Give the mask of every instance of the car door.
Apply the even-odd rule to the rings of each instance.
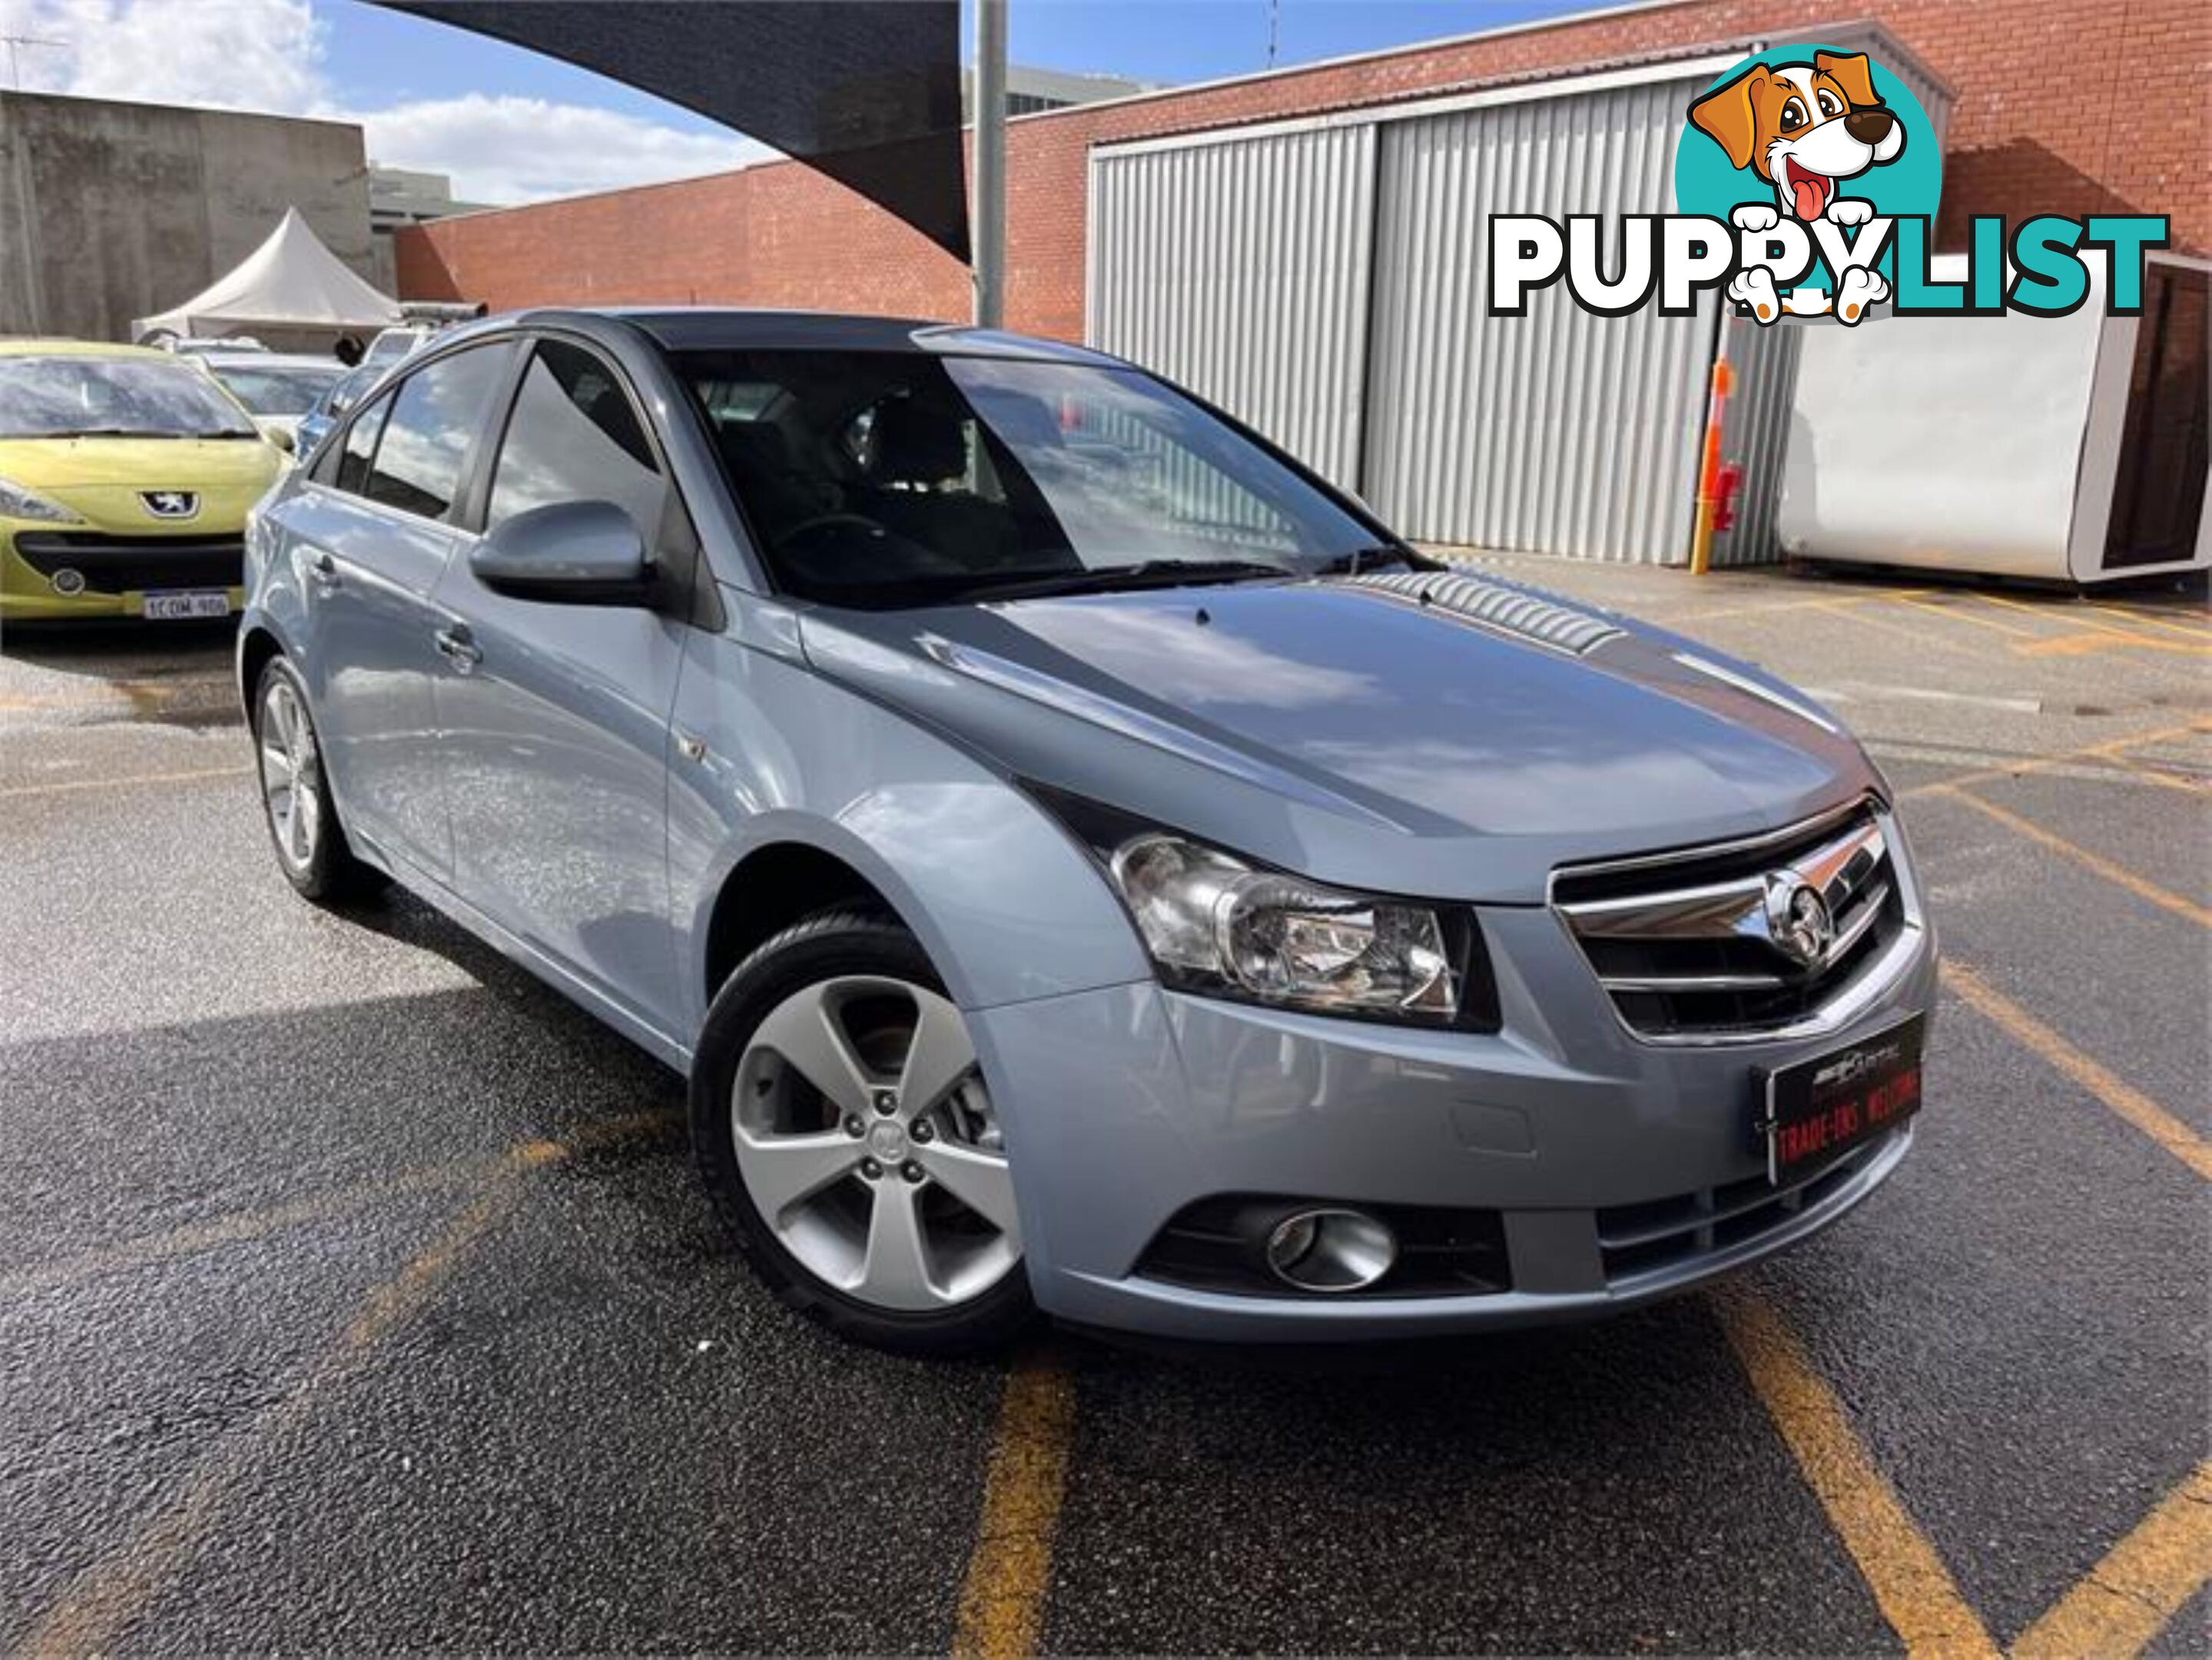
[[[431,596],[459,540],[450,515],[460,496],[471,451],[512,357],[513,342],[497,340],[433,361],[355,415],[334,453],[323,458],[316,486],[299,492],[285,508],[284,527],[303,555],[306,631],[302,654],[329,774],[348,827],[379,850],[442,880],[451,868],[451,843],[443,791],[436,775],[442,758],[431,677],[442,664]]]
[[[665,848],[667,745],[696,544],[647,424],[619,370],[592,347],[551,336],[533,344],[480,489],[483,533],[528,508],[574,501],[611,501],[630,513],[659,570],[668,605],[557,603],[507,596],[483,585],[464,556],[447,567],[434,597],[445,624],[466,647],[441,665],[437,687],[457,892],[620,1010],[665,1034],[679,1030]]]

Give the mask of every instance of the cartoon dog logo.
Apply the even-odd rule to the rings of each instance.
[[[1777,206],[1743,203],[1730,216],[1739,228],[1756,232],[1772,228],[1785,213],[1807,222],[1823,217],[1845,228],[1864,224],[1875,213],[1874,203],[1842,194],[1840,184],[1898,159],[1905,149],[1905,125],[1875,93],[1867,56],[1816,51],[1812,64],[1758,64],[1697,100],[1688,109],[1691,121],[1722,147],[1734,167],[1749,170],[1774,190]],[[1741,273],[1729,285],[1728,294],[1767,321],[1780,309],[1771,271],[1756,267]],[[1854,320],[1868,306],[1888,295],[1888,282],[1870,270],[1848,273],[1835,301],[1839,312]]]

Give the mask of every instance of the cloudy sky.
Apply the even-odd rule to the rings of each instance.
[[[756,143],[568,65],[352,0],[0,0],[0,34],[40,42],[0,48],[0,85],[95,96],[322,116],[361,122],[374,161],[448,173],[463,199],[507,204],[725,170],[771,154]],[[1012,55],[1019,62],[1171,83],[1263,69],[1270,32],[1269,0],[1011,0]],[[1276,32],[1279,63],[1292,63],[1456,33],[1577,7],[1577,0],[1282,0]]]

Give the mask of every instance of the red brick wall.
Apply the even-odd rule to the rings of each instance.
[[[1425,47],[1223,87],[1016,121],[1009,129],[1007,315],[1012,327],[1075,339],[1083,332],[1086,151],[1099,143],[1370,103],[1532,70],[1762,35],[1787,40],[1845,18],[1870,15],[1955,88],[1939,242],[1960,246],[1971,213],[2166,212],[2177,246],[2199,252],[2212,246],[2212,143],[2208,143],[2206,71],[2212,69],[2212,9],[2197,0],[2136,0],[2099,10],[2050,0],[1683,0],[1680,3],[1437,48]],[[796,164],[775,164],[704,179],[452,220],[398,234],[400,292],[407,298],[483,300],[497,310],[535,303],[697,302],[806,307],[961,320],[969,311],[965,268],[848,192]]]

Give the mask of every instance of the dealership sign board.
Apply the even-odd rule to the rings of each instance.
[[[1583,309],[1610,317],[1642,310],[1656,296],[1661,315],[1692,315],[1701,291],[1720,289],[1740,314],[1767,325],[1790,315],[1856,324],[1880,301],[1899,314],[2068,315],[2086,304],[2094,286],[2085,252],[2102,249],[2111,265],[2105,308],[2116,316],[2141,312],[2143,254],[2170,239],[2165,216],[2032,216],[2010,227],[1997,215],[1972,219],[1967,280],[1939,283],[1931,277],[1932,235],[1941,185],[1941,145],[1923,108],[1905,82],[1864,53],[1803,43],[1771,48],[1747,58],[1692,98],[1675,161],[1676,214],[1620,216],[1609,228],[1603,216],[1490,216],[1488,308],[1496,315],[1525,315],[1528,294],[1561,282]]]

